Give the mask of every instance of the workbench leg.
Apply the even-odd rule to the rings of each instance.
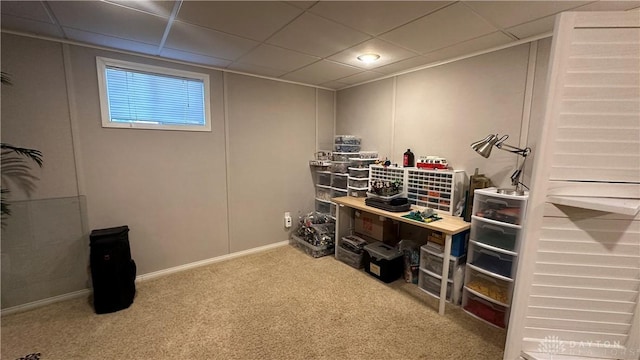
[[[439,314],[444,316],[445,312],[446,298],[447,293],[448,281],[448,276],[450,264],[452,241],[452,235],[446,234],[445,239],[444,254],[441,278],[441,284],[439,304]],[[453,290],[452,293],[453,296]]]

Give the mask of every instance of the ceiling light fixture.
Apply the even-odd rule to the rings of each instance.
[[[357,59],[365,63],[372,63],[376,61],[380,58],[380,55],[372,53],[366,53],[368,54],[364,54],[357,57]]]

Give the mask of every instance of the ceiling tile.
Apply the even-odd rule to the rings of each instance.
[[[547,17],[536,20],[516,26],[506,29],[506,31],[515,36],[519,39],[523,39],[529,37],[542,34],[553,31],[555,20],[556,15],[552,15]]]
[[[310,84],[319,84],[345,77],[362,71],[360,69],[326,60],[322,60],[308,66],[282,76],[283,79]]]
[[[148,44],[120,38],[104,35],[68,28],[64,28],[65,33],[69,39],[81,42],[112,48],[131,51],[145,54],[156,55],[158,51],[158,46],[153,44]]]
[[[464,3],[493,24],[503,29],[554,14],[583,5],[587,4],[591,1],[468,1]]]
[[[372,39],[348,49],[330,57],[329,60],[332,60],[366,69],[370,69],[382,66],[405,59],[417,56],[418,54],[405,49],[380,39]],[[374,53],[380,55],[380,59],[378,61],[371,63],[365,63],[357,59],[357,56],[368,53]]]
[[[296,7],[303,9],[307,9],[311,7],[319,1],[285,1],[285,3],[289,4]]]
[[[50,17],[47,11],[40,1],[0,1],[0,12],[4,15],[10,15],[22,18],[53,24],[55,22]]]
[[[381,38],[420,53],[425,53],[492,32],[496,31],[496,29],[461,3],[457,3],[382,35]]]
[[[103,1],[130,8],[135,9],[164,17],[164,18],[168,18],[171,14],[176,1],[142,1],[120,0],[101,0]]]
[[[303,12],[304,11],[285,3],[273,1],[184,1],[177,16],[181,21],[260,41],[263,41]]]
[[[359,73],[342,78],[341,78],[336,81],[350,85],[359,83],[376,79],[386,76],[382,73],[371,71],[366,71]]]
[[[324,83],[318,85],[324,87],[335,90],[337,90],[350,85],[348,84],[337,81],[331,81]]]
[[[100,1],[52,1],[48,2],[60,24],[64,27],[96,33],[151,44],[159,44],[163,36],[167,21],[161,17]]]
[[[205,65],[220,68],[224,68],[231,64],[231,61],[208,56],[177,50],[173,49],[165,48],[161,51],[160,56],[172,59],[184,61],[192,63]]]
[[[445,48],[428,53],[423,56],[429,63],[451,59],[459,56],[471,54],[478,51],[492,48],[501,45],[503,45],[515,41],[501,32],[496,32],[481,37],[470,40]]]
[[[237,63],[233,63],[226,68],[232,70],[233,70],[245,73],[259,75],[263,76],[276,78],[286,73],[287,71],[276,69],[266,67],[257,65]]]
[[[402,25],[436,10],[452,2],[450,1],[320,1],[309,11],[311,12],[330,19],[372,35],[377,35]]]
[[[227,34],[213,30],[177,21],[173,25],[165,44],[165,47],[228,60],[235,60],[259,44],[255,41]]]
[[[428,60],[422,56],[418,56],[416,57],[394,63],[381,67],[375,69],[375,71],[380,72],[386,74],[391,74],[410,69],[415,68],[427,64]]]
[[[289,72],[310,64],[316,61],[320,60],[320,58],[296,52],[271,45],[263,44],[252,50],[237,60],[239,63],[263,66],[268,68],[284,70],[284,72]]]
[[[14,16],[2,14],[1,19],[2,28],[4,29],[52,37],[59,38],[64,37],[59,27],[51,23],[42,22]]]
[[[270,38],[267,42],[274,45],[300,52],[321,57],[325,57],[338,52],[346,48],[368,39],[370,36],[342,25],[309,13],[305,13],[283,29]]]

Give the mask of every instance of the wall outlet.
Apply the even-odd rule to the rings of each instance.
[[[284,220],[285,226],[286,228],[290,228],[292,225],[292,220],[290,214],[290,212],[285,212],[284,216]]]

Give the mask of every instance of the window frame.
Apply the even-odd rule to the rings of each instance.
[[[149,129],[154,130],[190,131],[211,132],[210,89],[210,80],[208,74],[175,69],[108,58],[98,56],[96,59],[100,105],[101,109],[101,120],[103,128]],[[138,123],[134,122],[115,122],[111,121],[109,99],[107,93],[106,71],[107,67],[116,67],[128,70],[148,73],[163,76],[179,77],[203,81],[204,88],[204,125],[182,125],[154,124],[142,122]]]

